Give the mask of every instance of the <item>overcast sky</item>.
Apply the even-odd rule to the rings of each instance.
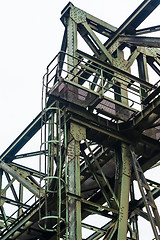
[[[1,112],[0,125],[0,136],[1,140],[0,149],[0,155],[9,145],[36,116],[41,111],[41,98],[42,78],[45,73],[46,66],[57,53],[60,50],[64,27],[60,20],[60,15],[61,11],[69,1],[62,0],[56,1],[52,0],[0,0],[0,30],[1,34],[0,41],[0,75],[1,79],[0,94],[0,108]],[[95,1],[91,0],[75,0],[71,1],[74,5],[95,16],[117,27],[119,27],[123,22],[137,7],[142,1],[140,0],[99,0]],[[160,6],[154,12],[139,28],[157,25],[159,24],[159,20]],[[160,36],[158,31],[155,36]]]

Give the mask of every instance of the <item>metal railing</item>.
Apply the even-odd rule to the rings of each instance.
[[[120,102],[129,107],[139,111],[144,108],[145,105],[149,105],[144,102],[146,96],[147,96],[158,87],[158,83],[151,88],[145,86],[145,82],[141,84],[133,81],[122,73],[118,72],[118,73],[113,70],[108,69],[107,66],[99,64],[96,62],[88,60],[84,55],[84,57],[80,56],[74,57],[66,53],[61,51],[55,57],[49,64],[47,67],[47,72],[45,76],[46,79],[47,89],[48,92],[60,82],[64,80],[72,82],[76,82],[80,88],[82,87],[89,91],[93,91],[98,94],[102,97],[106,97]],[[62,54],[64,59],[62,62]],[[72,58],[72,61],[67,60]],[[75,62],[72,65],[71,62]],[[143,91],[143,94],[140,93]]]

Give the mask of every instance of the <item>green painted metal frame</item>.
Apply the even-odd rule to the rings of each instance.
[[[59,239],[64,236],[69,240],[71,235],[75,239],[81,239],[81,226],[96,232],[86,239],[98,239],[102,236],[106,239],[125,239],[127,230],[130,232],[130,237],[138,240],[137,215],[141,215],[148,220],[146,214],[142,211],[137,212],[138,206],[144,207],[143,198],[139,199],[131,210],[130,206],[135,200],[133,185],[131,191],[132,197],[130,204],[128,199],[131,181],[135,178],[135,173],[131,172],[130,159],[127,153],[122,151],[117,159],[117,173],[116,180],[121,179],[118,191],[114,177],[107,178],[104,168],[110,158],[106,162],[102,160],[105,154],[99,156],[97,152],[106,147],[115,154],[117,144],[125,146],[128,150],[128,144],[141,145],[152,150],[148,159],[143,152],[136,150],[139,156],[139,163],[144,172],[159,160],[160,156],[159,149],[160,145],[157,139],[146,136],[142,133],[150,127],[156,127],[156,122],[160,115],[159,108],[160,100],[157,96],[159,92],[159,85],[154,85],[148,82],[147,63],[160,75],[160,71],[154,63],[160,64],[158,48],[151,53],[147,47],[159,47],[159,39],[157,39],[136,36],[151,31],[157,31],[160,26],[137,30],[142,21],[159,5],[160,0],[145,0],[118,29],[111,25],[75,7],[70,2],[63,11],[61,19],[65,27],[64,35],[61,48],[55,68],[55,77],[48,83],[51,84],[54,80],[55,87],[48,93],[46,89],[45,108],[29,125],[1,156],[1,174],[4,170],[8,183],[5,189],[11,188],[13,196],[15,200],[11,199],[12,204],[18,205],[18,219],[6,216],[5,208],[1,206],[1,216],[7,228],[1,233],[1,239],[10,239],[11,235],[15,239],[38,220],[39,209],[45,210],[44,206],[48,200],[50,204],[48,211],[57,209],[58,213],[57,234],[49,235],[53,239]],[[53,151],[47,151],[47,145],[44,151],[16,155],[21,148],[50,120],[50,114],[55,114],[53,109],[57,104],[63,108],[64,113],[59,120],[65,123],[63,128],[64,134],[69,137],[64,140],[63,150],[60,148],[60,158],[64,155],[63,164],[61,159],[56,166],[56,172],[59,182],[56,195],[51,197],[51,190],[46,190],[45,197],[31,205],[23,202],[22,185],[28,188],[39,199],[39,185],[34,177],[45,177],[48,172],[44,173],[11,163],[16,159],[42,155],[48,156]],[[60,95],[54,97],[54,91],[64,83],[78,91],[83,90],[88,94],[96,95],[96,99],[92,106],[81,107]],[[132,117],[126,121],[118,117],[100,110],[94,113],[97,105],[101,103],[102,98],[107,99],[104,95],[111,88],[117,99],[110,99],[110,102],[115,104],[117,108],[124,107],[133,113]],[[123,85],[127,78],[127,91],[141,92],[143,110],[138,112],[127,106],[125,102],[126,98],[122,95],[118,95],[118,91],[124,92]],[[107,212],[112,212],[114,218],[104,227],[100,228],[82,223],[80,222],[92,213],[106,216],[106,221],[113,216]],[[77,31],[93,52],[93,57],[77,49]],[[92,174],[97,185],[93,190],[89,187],[88,192],[81,192],[81,188],[87,179],[91,179]],[[128,70],[136,59],[138,61],[139,69],[139,77],[132,76]],[[131,54],[125,63],[122,52],[125,47],[131,48]],[[106,80],[105,75],[115,78],[116,83],[110,82],[107,88],[103,87]],[[71,216],[71,201],[75,204],[74,210],[77,221],[74,225]],[[103,45],[94,32],[102,34],[109,39]],[[150,193],[153,198],[159,197],[160,193],[159,187],[155,187]],[[48,66],[44,79],[49,77],[55,58]],[[68,149],[69,145],[74,155],[72,163],[68,162]],[[66,79],[62,78],[66,56],[68,56],[66,74],[68,75]],[[80,129],[86,129],[86,137],[79,140],[75,138],[81,134]],[[13,184],[16,178],[20,184],[19,193],[18,194]],[[76,135],[71,137],[72,133],[70,126],[73,125],[77,126]],[[84,86],[95,73],[89,89]],[[105,202],[114,208],[109,208],[102,206]],[[130,174],[126,178],[126,163]],[[61,222],[61,213],[65,220],[65,226]],[[123,218],[121,212],[124,205],[126,205]],[[73,176],[68,175],[68,168],[72,170]],[[53,206],[53,201],[57,201],[58,207]],[[92,150],[92,143],[96,144],[96,148]],[[61,184],[61,177],[65,181],[65,185]],[[124,69],[117,61],[124,63]],[[21,174],[28,174],[25,180]],[[139,84],[139,90],[133,84]],[[63,202],[64,210],[59,206]],[[90,194],[90,200],[87,199],[86,195]],[[111,199],[118,203],[114,205]],[[13,175],[12,181],[9,175]],[[81,58],[85,59],[84,64]],[[53,169],[49,173],[49,178]],[[1,189],[1,194],[5,191]],[[2,199],[8,200],[4,196]],[[141,46],[143,41],[145,45]],[[127,223],[129,218],[131,222]]]

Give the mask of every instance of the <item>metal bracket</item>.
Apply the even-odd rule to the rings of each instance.
[[[71,133],[73,137],[76,141],[80,141],[84,139],[86,139],[86,129],[80,125],[76,124],[72,122],[71,123]]]
[[[78,24],[81,23],[82,23],[86,21],[86,18],[87,14],[83,11],[82,10],[75,7],[72,7],[70,11],[70,18],[71,16],[72,20],[76,21],[74,22]]]

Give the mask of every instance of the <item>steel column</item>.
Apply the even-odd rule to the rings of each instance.
[[[69,193],[71,193],[75,194],[79,196],[81,195],[80,176],[80,141],[86,138],[85,128],[84,128],[79,125],[72,123],[71,123],[70,127],[70,131],[68,137],[69,144],[68,145],[68,189]],[[68,224],[69,228],[69,239],[73,239],[78,240],[82,239],[81,224],[81,202],[72,198],[73,197],[69,197],[68,200],[68,204],[69,210],[68,208],[69,222]]]
[[[77,43],[77,25],[73,19],[74,18],[69,17],[67,23],[67,47],[68,47],[67,51],[69,55],[68,56],[67,63],[68,61],[68,67],[67,71],[73,73],[70,75],[69,73],[68,78],[68,80],[72,80],[73,79],[73,75],[72,74],[76,75],[76,70],[74,68],[76,65],[76,59],[74,57],[76,57]],[[71,7],[70,11],[70,15],[72,15],[72,11],[74,11]],[[77,81],[75,78],[74,81]],[[74,56],[72,57],[69,56]]]
[[[149,82],[148,78],[150,77],[148,77],[147,64],[146,55],[145,55],[141,53],[138,57],[137,60],[138,64],[139,76],[140,78],[147,82]],[[144,98],[145,99],[147,96],[146,90],[148,90],[145,87],[141,86],[141,90],[140,94],[142,102]]]
[[[118,231],[118,235],[117,240],[126,240],[127,234],[128,218],[129,200],[130,183],[131,171],[131,162],[130,158],[129,149],[127,145],[123,143],[121,144],[122,160],[121,178],[121,182],[120,199],[120,207],[119,214]]]

